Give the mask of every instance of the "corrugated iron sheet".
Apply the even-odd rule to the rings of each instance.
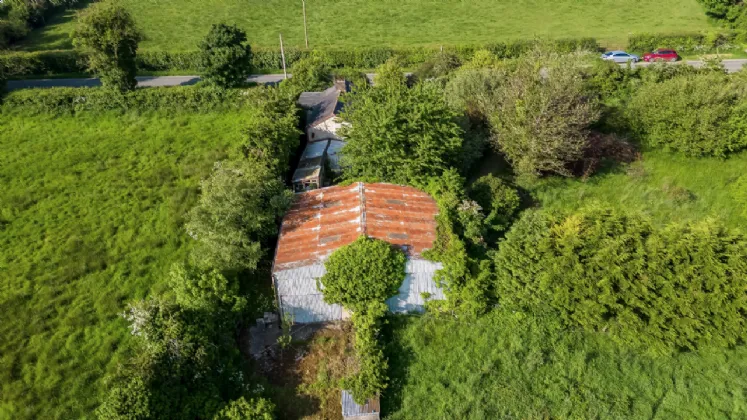
[[[361,406],[355,402],[350,392],[346,390],[341,390],[341,401],[343,417],[347,417],[364,416],[377,413],[380,413],[380,401],[379,396],[368,400],[365,405]]]

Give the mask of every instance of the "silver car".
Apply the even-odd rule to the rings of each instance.
[[[609,51],[601,55],[601,59],[613,61],[617,63],[638,62],[640,59],[638,55],[630,54],[624,51]]]

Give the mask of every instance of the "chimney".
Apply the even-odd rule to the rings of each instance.
[[[347,82],[345,78],[339,77],[335,77],[334,81],[334,85],[339,92],[347,92]]]

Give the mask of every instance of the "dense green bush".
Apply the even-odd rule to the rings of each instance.
[[[78,3],[78,0],[5,0],[0,3],[0,49],[6,48],[13,43],[26,37],[33,28],[45,24],[45,19],[61,9]]]
[[[636,90],[628,105],[627,112],[631,127],[644,143],[652,147],[658,147],[679,151],[691,156],[725,156],[730,153],[747,147],[747,84],[740,79],[713,72],[677,77],[659,83],[647,83]]]
[[[518,192],[501,179],[489,174],[476,180],[469,188],[469,196],[479,204],[485,214],[485,224],[494,232],[499,234],[507,230],[513,220],[520,205],[520,198]]]
[[[679,54],[706,53],[716,48],[727,47],[735,42],[736,34],[729,32],[719,34],[710,35],[699,33],[659,34],[638,34],[629,36],[628,43],[628,50],[638,52],[649,52],[659,48],[671,48],[676,50]]]
[[[215,24],[211,28],[207,36],[200,44],[201,58],[201,65],[203,72],[202,76],[205,81],[224,88],[237,87],[246,83],[246,79],[251,73],[251,48],[249,44],[245,44],[247,40],[246,33],[235,25]]]
[[[448,52],[439,52],[431,58],[420,65],[413,74],[417,80],[424,80],[442,77],[447,75],[461,66],[461,62],[459,58],[456,54]]]
[[[689,225],[674,225],[657,231],[643,218],[606,208],[589,207],[572,214],[557,214],[534,211],[527,212],[508,233],[496,256],[495,263],[496,276],[495,293],[501,305],[508,308],[535,310],[548,307],[555,311],[566,325],[605,333],[624,344],[659,353],[677,349],[693,349],[712,346],[733,346],[747,338],[747,294],[747,236],[727,231],[712,220]]]
[[[248,401],[243,397],[230,402],[216,414],[213,420],[274,420],[273,412],[276,406],[270,401],[264,398],[253,398]]]
[[[383,65],[372,88],[355,90],[345,97],[346,106],[341,119],[350,123],[350,127],[344,127],[342,135],[346,137],[346,143],[341,152],[343,165],[347,168],[343,176],[349,179],[388,182],[402,184],[412,184],[440,174],[452,166],[460,166],[463,141],[462,132],[457,122],[457,113],[445,103],[442,89],[434,83],[420,83],[408,89],[401,69]]]
[[[80,55],[71,50],[62,50],[58,51],[28,52],[10,52],[0,54],[0,69],[4,70],[8,77],[20,77],[32,75],[47,75],[67,73],[80,73],[86,71],[86,64]]]
[[[737,202],[741,207],[742,211],[742,215],[747,218],[747,175],[743,175],[735,181],[730,187],[730,191],[732,196]]]
[[[283,80],[280,86],[282,90],[288,92],[288,95],[296,97],[303,92],[308,92],[323,91],[332,85],[332,80],[331,69],[325,60],[320,56],[311,56],[298,61],[290,68],[291,78]]]
[[[201,199],[190,214],[186,227],[187,233],[198,243],[191,257],[197,266],[204,268],[212,268],[224,271],[254,270],[265,253],[261,243],[277,233],[277,222],[290,205],[292,193],[287,190],[275,171],[267,163],[257,159],[243,159],[245,160],[216,162],[212,176],[201,183]]]
[[[332,304],[339,304],[354,312],[365,311],[371,302],[382,302],[388,298],[395,295],[405,276],[405,266],[406,258],[403,252],[384,241],[361,236],[355,242],[340,248],[333,253],[325,263],[326,273],[320,279],[325,302]]]
[[[588,143],[589,129],[600,118],[600,107],[596,96],[589,94],[584,77],[584,69],[566,56],[537,50],[518,62],[517,68],[506,80],[497,93],[490,121],[495,133],[494,144],[506,157],[517,174],[534,176],[549,172],[570,176],[569,164],[580,160]]]
[[[130,13],[122,6],[111,1],[106,1],[99,3],[95,3],[80,14],[75,30],[72,35],[73,44],[78,52],[85,57],[89,71],[99,77],[103,86],[121,92],[129,91],[135,88],[137,84],[135,78],[137,71],[136,56],[138,45],[143,36],[138,30]]]

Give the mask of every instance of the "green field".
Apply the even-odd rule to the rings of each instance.
[[[674,32],[703,31],[711,28],[701,7],[696,0],[452,0],[436,1],[414,0],[308,0],[307,7],[310,47],[442,45],[486,43],[513,39],[595,37],[608,48],[625,46],[629,34],[645,32]],[[219,0],[207,3],[196,0],[123,0],[147,38],[141,45],[142,49],[193,50],[212,24],[220,22],[234,23],[245,29],[252,45],[277,46],[279,32],[283,35],[286,45],[303,46],[303,29],[301,0]],[[30,50],[70,48],[69,35],[73,27],[74,12],[70,11],[49,21],[45,27],[34,32],[21,47]]]
[[[390,324],[388,353],[392,383],[382,398],[382,413],[392,419],[489,419],[506,418],[529,419],[552,418],[648,419],[743,418],[747,415],[747,346],[730,350],[717,349],[652,358],[628,351],[614,344],[602,334],[587,334],[559,329],[552,318],[538,319],[522,313],[502,314],[498,312],[469,323],[446,319],[395,317]]]
[[[96,114],[68,117],[0,115],[0,270],[0,418],[89,418],[106,386],[101,379],[127,357],[129,338],[126,322],[120,316],[127,302],[164,289],[164,274],[173,262],[187,255],[188,239],[183,229],[183,217],[198,198],[198,182],[240,137],[240,126],[251,114],[234,111],[205,114]]]
[[[701,220],[707,217],[715,217],[732,227],[745,227],[747,223],[743,210],[730,193],[729,185],[742,175],[747,167],[747,152],[733,155],[728,159],[710,158],[688,158],[678,154],[659,151],[648,151],[643,153],[642,160],[629,165],[624,165],[595,174],[586,180],[554,177],[541,180],[539,184],[529,187],[535,197],[543,207],[574,210],[591,201],[607,203],[615,207],[643,213],[661,225],[671,222],[684,222]]]

